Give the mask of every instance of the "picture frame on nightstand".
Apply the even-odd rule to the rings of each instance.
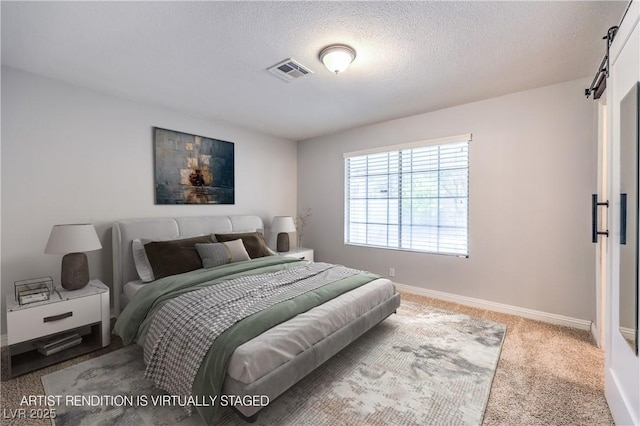
[[[53,279],[49,276],[45,277],[14,281],[14,297],[20,306],[21,305],[49,300],[52,292],[53,292]]]

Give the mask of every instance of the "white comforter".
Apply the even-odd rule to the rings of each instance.
[[[393,284],[387,279],[379,279],[357,288],[273,328],[237,348],[231,357],[227,371],[227,375],[242,383],[249,384],[259,379],[276,368],[292,359],[297,355],[357,318],[379,304],[392,297],[395,292]]]

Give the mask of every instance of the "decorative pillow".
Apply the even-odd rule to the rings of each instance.
[[[231,263],[236,262],[249,260],[251,259],[242,240],[240,239],[229,241],[222,243],[228,248],[231,255]]]
[[[241,239],[251,259],[272,255],[271,254],[261,233],[257,232],[250,232],[248,233],[239,233],[219,234],[215,234],[215,237],[218,242],[223,242]]]
[[[260,234],[263,238],[264,240],[264,233],[262,229],[260,228],[254,228],[252,229],[246,229],[234,231],[225,232],[224,235],[229,235],[229,236],[233,235],[249,233],[252,233],[256,232]],[[211,235],[214,241],[214,242],[218,242],[215,237],[215,233]]]
[[[141,239],[134,239],[132,242],[132,247],[134,263],[137,272],[142,282],[150,282],[154,280],[153,272],[144,248],[144,244]]]
[[[155,241],[145,244],[144,247],[146,254],[152,269],[154,278],[159,279],[167,276],[174,275],[202,268],[202,263],[199,254],[195,247],[195,243],[213,243],[212,239],[210,235],[175,240],[165,241]]]
[[[241,239],[220,243],[196,244],[196,248],[202,260],[203,267],[210,268],[222,265],[241,261],[250,260],[249,256]]]
[[[195,246],[201,259],[204,268],[211,268],[229,263],[231,262],[231,252],[225,245],[225,243],[206,243],[208,244],[198,243]]]
[[[142,282],[149,282],[154,281],[155,278],[144,247],[145,244],[156,241],[171,241],[205,235],[204,233],[187,237],[183,236],[178,236],[153,239],[136,239],[132,240],[132,246],[134,265],[139,276]]]

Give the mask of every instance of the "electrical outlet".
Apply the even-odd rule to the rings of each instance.
[[[395,275],[395,268],[389,268],[389,275],[390,277],[394,277]]]

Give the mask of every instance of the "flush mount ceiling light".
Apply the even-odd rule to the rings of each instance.
[[[347,69],[356,56],[355,50],[348,46],[344,45],[330,45],[322,50],[319,55],[320,59],[328,70],[337,74]]]

